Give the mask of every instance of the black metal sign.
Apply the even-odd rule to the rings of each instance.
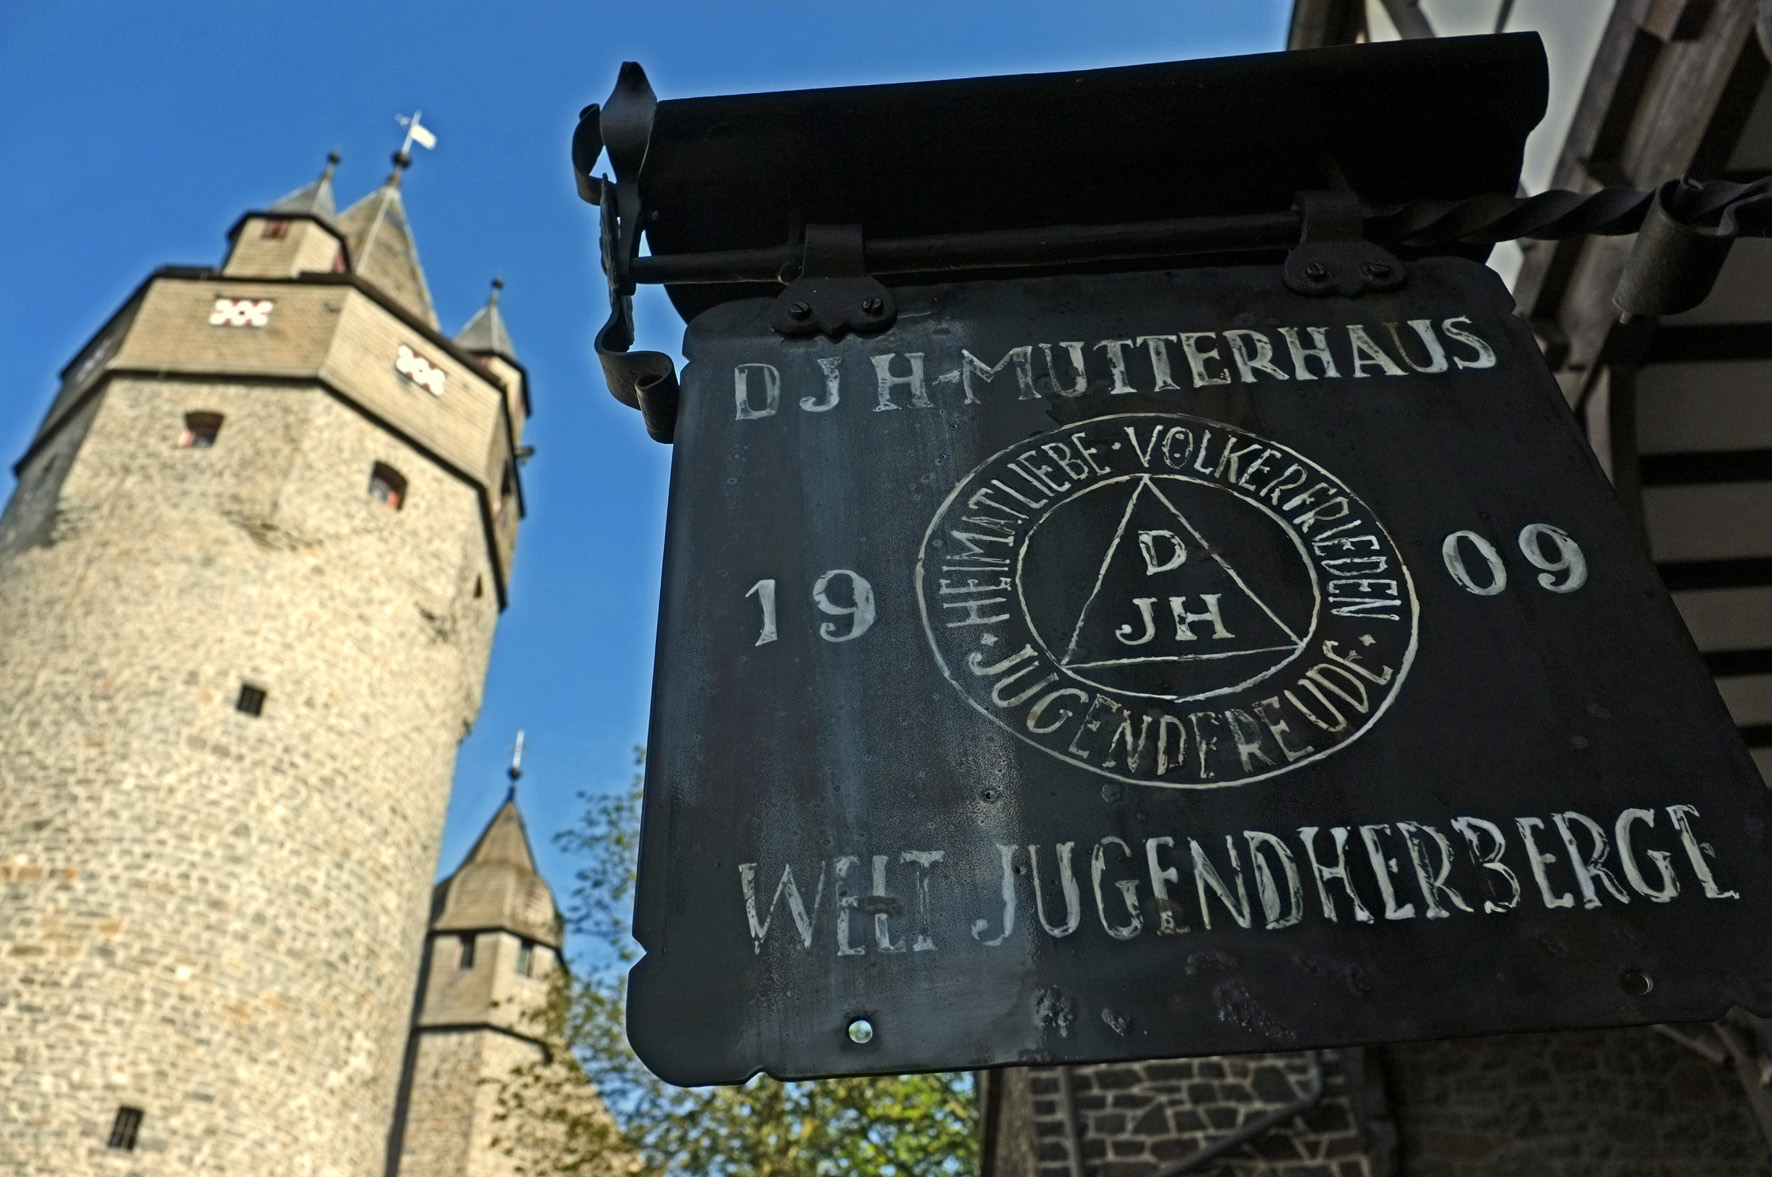
[[[838,341],[777,335],[766,298],[726,302],[692,321],[675,454],[646,800],[629,1035],[647,1064],[674,1083],[1187,1054],[1718,1017],[1733,1004],[1772,1013],[1766,793],[1640,546],[1497,279],[1475,263],[1444,257],[1410,264],[1401,289],[1348,298],[1303,298],[1265,266],[897,288],[893,329]]]

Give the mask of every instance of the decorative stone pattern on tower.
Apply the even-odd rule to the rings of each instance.
[[[514,459],[529,404],[521,369],[508,357],[500,370],[439,334],[392,181],[334,222],[330,175],[236,225],[224,267],[157,271],[77,357],[17,470],[19,485],[0,522],[0,1174],[381,1175],[456,747],[475,717],[522,506]],[[445,373],[441,395],[396,369],[402,346]],[[372,220],[388,219],[368,252],[375,268],[353,268],[352,233]]]
[[[499,1143],[500,1125],[495,1121],[500,1087],[517,1067],[539,1061],[547,1050],[537,1013],[560,966],[561,923],[548,887],[535,870],[524,827],[513,796],[505,801],[455,874],[437,886],[420,979],[420,993],[395,1122],[397,1177],[508,1177],[518,1172],[517,1159]]]

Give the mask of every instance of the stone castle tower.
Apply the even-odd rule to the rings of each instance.
[[[390,1171],[401,1177],[503,1177],[516,1171],[510,1154],[497,1140],[512,1135],[497,1122],[499,1087],[493,1080],[540,1060],[548,1049],[544,1027],[533,1014],[544,1001],[549,980],[560,967],[561,923],[551,892],[536,870],[513,790],[453,876],[436,886],[416,1005],[390,1140]]]
[[[441,333],[401,203],[399,156],[392,176],[358,204],[335,215],[331,173],[234,226],[223,266],[155,271],[69,365],[43,423],[15,468],[19,484],[0,521],[0,1174],[380,1177],[391,1169],[391,1137],[456,746],[474,720],[523,506],[516,459],[530,399],[495,300],[453,341]],[[497,902],[489,878],[516,882],[522,831],[507,809],[444,894],[432,941],[474,933],[478,961],[553,955],[552,901],[533,878]],[[463,978],[431,968],[427,999],[445,1022]],[[454,1025],[427,1025],[416,1052],[422,1065]]]

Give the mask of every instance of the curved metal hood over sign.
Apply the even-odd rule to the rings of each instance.
[[[1463,256],[1399,259],[1349,237],[1345,201],[1307,196],[1302,243],[1285,262],[890,285],[833,264],[809,300],[856,282],[857,307],[892,325],[794,333],[824,310],[784,297],[717,299],[691,321],[677,418],[640,866],[629,1036],[647,1065],[676,1084],[1069,1061],[1209,1054],[1556,1028],[1713,1019],[1734,1005],[1772,1012],[1772,978],[1760,932],[1772,917],[1767,795],[1662,587],[1497,277]],[[854,258],[854,231],[807,231],[806,254]]]

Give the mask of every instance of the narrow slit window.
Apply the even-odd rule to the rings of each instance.
[[[267,693],[265,689],[249,684],[243,684],[236,702],[237,711],[250,716],[257,717],[261,715]]]
[[[179,448],[207,449],[213,446],[224,421],[223,414],[211,412],[193,412],[185,414],[184,429],[178,441]]]
[[[143,1116],[142,1109],[126,1106],[120,1106],[117,1111],[108,1141],[108,1148],[130,1151],[135,1149]]]
[[[502,519],[508,508],[515,490],[515,480],[511,464],[507,461],[503,467],[500,483],[499,499],[497,509],[497,517]]]
[[[465,934],[458,937],[458,968],[462,970],[469,970],[473,968],[475,963],[476,936],[469,934]]]
[[[261,237],[274,239],[287,237],[290,221],[282,219],[272,219],[264,222],[261,232]]]
[[[391,509],[398,510],[402,507],[406,496],[407,483],[404,477],[390,466],[382,463],[376,463],[372,471],[368,489],[371,496],[388,505]]]
[[[516,971],[520,976],[529,977],[533,975],[533,965],[534,947],[532,943],[527,940],[520,942],[516,959]]]

